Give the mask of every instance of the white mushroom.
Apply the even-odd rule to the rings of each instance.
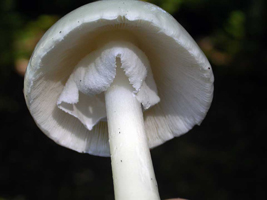
[[[47,31],[36,47],[28,65],[25,79],[24,90],[27,105],[38,127],[49,137],[61,145],[80,152],[101,156],[111,156],[115,194],[116,200],[157,200],[159,196],[149,149],[157,146],[188,131],[203,120],[211,104],[213,93],[213,75],[209,62],[191,37],[173,17],[157,6],[139,1],[101,1],[88,4],[75,10],[64,17]]]

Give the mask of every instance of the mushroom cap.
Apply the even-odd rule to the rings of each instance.
[[[121,30],[129,32],[136,38],[138,47],[145,53],[149,61],[157,87],[158,95],[161,99],[159,103],[144,111],[144,121],[149,147],[152,148],[189,131],[193,126],[202,122],[211,104],[213,95],[213,85],[214,79],[211,67],[207,59],[196,43],[180,24],[169,14],[160,8],[152,4],[139,1],[98,1],[81,7],[73,11],[62,18],[47,31],[37,45],[29,62],[24,83],[24,92],[27,105],[37,125],[44,133],[58,144],[77,151],[102,156],[110,156],[109,148],[107,122],[101,121],[90,131],[76,118],[64,112],[57,107],[57,101],[72,71],[79,61],[97,48],[95,42],[102,33]]]

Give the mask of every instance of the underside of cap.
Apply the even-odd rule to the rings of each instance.
[[[45,134],[59,144],[77,151],[103,156],[109,156],[108,131],[106,121],[100,121],[90,132],[78,119],[57,108],[57,102],[75,66],[86,56],[98,48],[96,41],[103,40],[103,36],[116,31],[125,31],[135,39],[135,45],[144,52],[149,61],[154,78],[161,101],[144,112],[144,116],[146,131],[150,148],[157,146],[172,138],[187,132],[195,125],[202,122],[211,104],[213,93],[213,75],[210,65],[205,56],[190,36],[173,17],[155,5],[139,1],[100,1],[83,6],[65,16],[49,29],[38,44],[30,60],[25,79],[24,92],[28,107],[36,123]]]
[[[65,86],[57,102],[57,106],[62,110],[71,115],[79,119],[84,124],[87,129],[91,131],[93,128],[99,121],[107,118],[105,103],[104,94],[114,81],[115,76],[117,76],[118,67],[122,68],[133,90],[133,96],[137,96],[137,100],[140,102],[145,110],[161,101],[157,95],[156,83],[155,84],[148,60],[143,52],[142,52],[130,42],[117,38],[121,38],[121,32],[116,34],[116,37],[112,37],[112,40],[91,53],[80,61],[73,71],[65,85]],[[117,66],[119,62],[121,65]]]

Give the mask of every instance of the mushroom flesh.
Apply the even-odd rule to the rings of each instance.
[[[27,105],[37,125],[46,135],[59,144],[76,151],[101,156],[111,156],[115,195],[116,200],[128,199],[151,200],[160,199],[158,191],[149,149],[157,146],[171,139],[187,132],[195,125],[202,122],[211,104],[213,93],[213,74],[209,63],[205,56],[194,41],[178,22],[169,14],[160,8],[152,4],[139,1],[114,0],[112,1],[100,1],[88,4],[75,10],[62,18],[47,31],[36,47],[28,65],[24,85],[24,92]]]

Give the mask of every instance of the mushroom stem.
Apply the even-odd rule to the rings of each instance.
[[[117,56],[117,63],[116,76],[112,84],[105,93],[106,108],[107,114],[110,147],[112,167],[114,185],[115,197],[116,200],[160,200],[159,195],[149,148],[145,131],[144,126],[143,114],[141,104],[136,99],[133,92],[134,90],[130,84],[128,79],[121,68],[120,60]]]

